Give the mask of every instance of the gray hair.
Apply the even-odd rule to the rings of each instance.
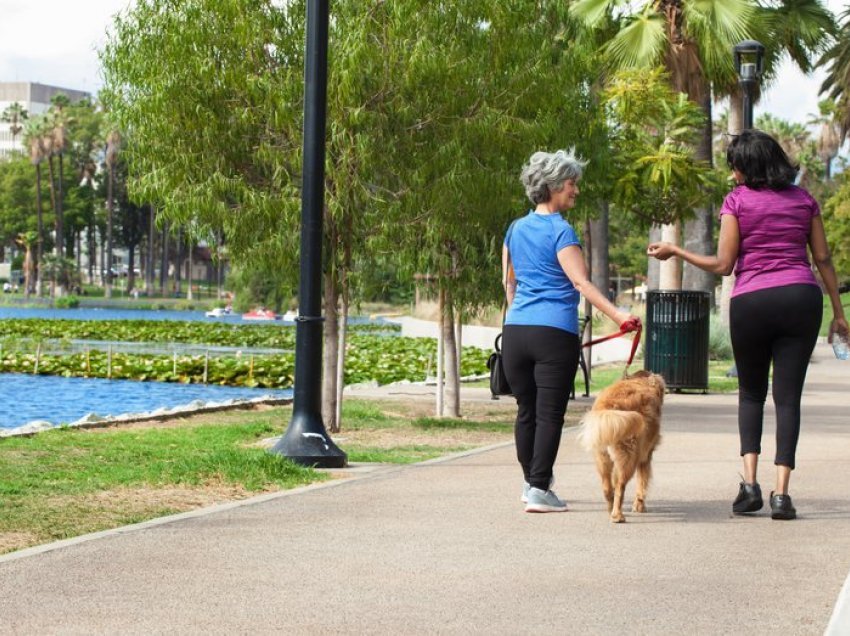
[[[534,204],[545,203],[551,198],[551,193],[562,190],[567,180],[577,180],[581,178],[583,169],[587,162],[575,155],[574,147],[567,150],[558,150],[553,153],[540,151],[534,153],[523,167],[520,178],[525,188],[527,196]]]

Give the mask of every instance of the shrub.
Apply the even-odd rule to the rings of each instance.
[[[723,325],[717,315],[712,315],[710,321],[709,348],[709,359],[716,360],[729,360],[733,358],[730,336],[728,325]]]
[[[62,296],[58,297],[54,300],[54,307],[58,309],[67,309],[78,308],[80,303],[78,297],[71,295],[66,296]]]

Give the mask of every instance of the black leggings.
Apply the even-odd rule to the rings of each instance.
[[[527,483],[536,488],[548,491],[552,475],[552,470],[558,452],[567,404],[578,365],[580,343],[577,335],[557,328],[541,326],[504,325],[502,347],[505,373],[518,405],[515,429],[517,456]]]
[[[776,413],[776,452],[774,464],[794,468],[796,448],[800,429],[800,402],[807,369],[820,328],[823,310],[821,289],[813,285],[797,284],[761,290],[733,297],[730,307],[730,327],[732,344],[739,380],[739,403],[738,420],[742,455],[761,452],[764,404],[766,400],[770,367],[773,360],[773,377],[772,392]]]

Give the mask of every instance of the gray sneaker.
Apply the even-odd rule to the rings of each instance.
[[[528,493],[528,500],[525,509],[526,512],[563,512],[567,511],[567,504],[563,500],[559,499],[551,489],[546,491],[534,487],[530,487]]]
[[[521,498],[521,503],[527,503],[528,499],[528,492],[531,487],[528,482],[524,482],[523,487]],[[549,488],[551,489],[556,481],[553,475],[550,480]]]

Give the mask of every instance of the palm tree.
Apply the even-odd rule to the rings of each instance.
[[[822,53],[830,38],[836,31],[835,19],[819,0],[782,0],[772,5],[761,4],[757,7],[750,36],[760,42],[769,43],[765,48],[763,85],[770,85],[775,79],[782,60],[786,54],[804,74],[811,73],[815,67],[813,60]],[[714,85],[716,97],[730,97],[729,134],[736,134],[740,131],[743,119],[740,87],[736,77],[723,76],[715,79]],[[761,96],[759,85],[755,101]]]
[[[25,254],[23,266],[24,274],[24,286],[25,296],[27,299],[31,295],[35,281],[36,269],[32,251],[33,245],[38,245],[38,233],[31,231],[19,233],[14,242],[25,249]]]
[[[42,271],[44,226],[43,219],[41,164],[47,156],[47,151],[44,144],[46,123],[43,117],[37,117],[29,120],[25,128],[25,142],[30,151],[30,162],[35,167],[36,175],[36,200],[37,222],[36,254],[34,265],[37,273],[34,292],[40,297],[42,293]]]
[[[50,120],[51,126],[49,133],[52,137],[52,154],[58,157],[58,184],[54,201],[55,207],[55,253],[59,258],[63,258],[65,245],[64,232],[64,201],[63,190],[64,168],[64,154],[67,143],[67,128],[68,118],[66,114],[66,109],[70,102],[68,97],[61,93],[54,96],[51,100]]]
[[[0,121],[10,124],[9,129],[12,136],[13,147],[15,142],[17,135],[21,133],[28,118],[28,111],[18,102],[14,102],[7,107],[0,115]]]
[[[668,71],[673,88],[687,95],[690,100],[702,107],[707,116],[707,124],[695,152],[696,159],[711,165],[711,81],[718,76],[734,77],[731,48],[735,43],[746,38],[756,6],[748,0],[646,0],[624,7],[616,0],[580,0],[570,7],[571,14],[592,29],[603,28],[610,20],[615,10],[622,11],[619,28],[602,50],[609,64],[613,69],[662,66]],[[687,248],[708,254],[712,248],[712,212],[708,207],[695,210],[697,217],[687,238]],[[713,291],[713,277],[697,274],[691,286],[708,291]],[[667,228],[665,238],[677,239],[675,228]],[[662,271],[674,265],[668,261],[661,264]]]
[[[831,165],[833,159],[837,156],[841,143],[841,131],[840,126],[836,120],[836,104],[830,100],[821,100],[818,104],[819,116],[810,118],[807,124],[820,126],[816,144],[817,154],[823,163],[825,180],[829,181],[832,176]]]
[[[819,60],[818,65],[827,67],[827,75],[820,89],[820,94],[825,94],[836,103],[835,118],[840,128],[840,143],[843,143],[850,128],[850,6],[839,17],[840,26],[833,43]]]

